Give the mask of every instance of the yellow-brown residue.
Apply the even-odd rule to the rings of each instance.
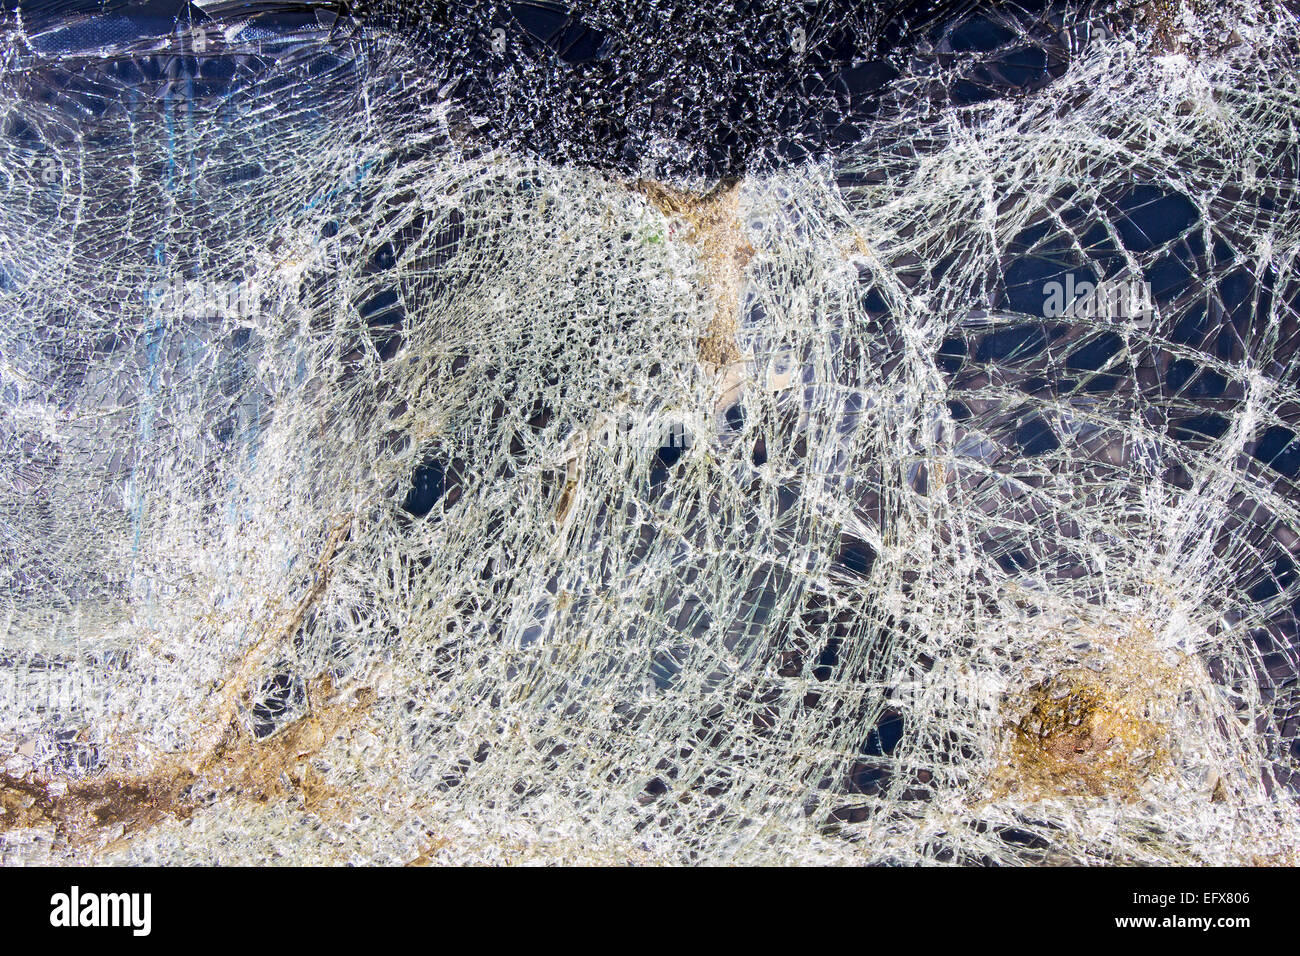
[[[346,697],[336,696],[329,677],[309,682],[310,713],[265,740],[255,740],[240,728],[236,713],[242,703],[248,707],[248,679],[273,647],[294,635],[328,584],[334,559],[351,529],[351,515],[335,519],[307,591],[286,612],[273,607],[261,637],[236,665],[234,677],[220,688],[212,735],[194,751],[166,755],[150,773],[75,780],[0,773],[0,833],[24,829],[53,829],[63,843],[93,849],[113,845],[168,818],[185,819],[209,799],[226,795],[268,803],[294,798],[307,811],[325,815],[343,809],[345,796],[325,786],[310,761],[328,741],[347,730],[374,700],[374,692],[366,688]],[[129,741],[117,741],[119,751],[131,750]]]
[[[695,246],[699,251],[713,303],[712,318],[698,342],[700,363],[720,368],[732,364],[742,358],[736,342],[744,270],[756,252],[747,238],[738,215],[738,182],[723,182],[704,194],[691,193],[643,179],[634,185],[655,207],[682,226],[681,238]]]
[[[0,833],[23,829],[53,829],[61,842],[74,847],[95,849],[111,847],[169,818],[185,819],[212,799],[227,796],[264,803],[295,799],[304,811],[326,816],[346,815],[347,796],[325,785],[311,762],[327,742],[348,731],[375,698],[369,689],[331,701],[332,689],[328,677],[314,682],[310,694],[321,706],[263,742],[232,732],[196,766],[178,755],[148,774],[66,781],[0,773]]]
[[[1106,797],[1127,801],[1137,799],[1149,780],[1171,771],[1171,720],[1193,677],[1182,659],[1170,661],[1152,647],[1149,632],[1139,625],[1123,636],[1100,636],[1103,649],[1100,668],[1067,668],[1036,683],[1005,701],[1013,716],[1007,725],[1002,757],[991,781],[995,797],[1014,795],[1021,799],[1081,796]]]
[[[415,858],[402,864],[406,867],[426,867],[434,865],[438,853],[452,845],[451,841],[444,837],[438,837],[430,831],[427,835],[431,840]]]

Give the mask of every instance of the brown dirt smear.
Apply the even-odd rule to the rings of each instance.
[[[170,756],[159,768],[147,774],[72,780],[0,773],[0,834],[21,829],[52,829],[58,841],[78,850],[96,850],[114,847],[170,817],[181,821],[219,797],[229,796],[264,804],[294,799],[303,811],[327,817],[339,816],[348,806],[348,796],[326,786],[311,761],[328,742],[352,728],[374,699],[373,691],[364,688],[353,695],[334,695],[328,677],[313,682],[312,697],[323,705],[266,740],[256,740],[243,733],[229,735],[196,767],[182,755]]]
[[[219,687],[219,712],[211,723],[216,735],[200,748],[201,762],[225,744],[235,724],[234,716],[242,699],[246,701],[248,680],[272,649],[293,638],[305,621],[309,612],[323,595],[330,580],[334,560],[343,544],[350,536],[354,518],[353,514],[345,514],[332,519],[329,534],[313,571],[311,582],[306,592],[285,612],[270,611],[261,636],[239,661],[231,677]]]
[[[248,681],[270,650],[294,636],[328,586],[334,559],[351,532],[352,514],[335,517],[305,594],[284,610],[270,609],[261,637],[231,668],[233,675],[216,690],[216,718],[207,722],[213,729],[206,742],[190,752],[166,754],[149,773],[77,780],[33,774],[19,775],[0,772],[0,840],[6,832],[31,829],[54,830],[57,842],[91,853],[116,847],[167,818],[184,819],[223,795],[267,805],[293,799],[307,813],[341,818],[351,798],[325,785],[311,761],[329,741],[349,730],[374,700],[373,689],[362,688],[348,696],[337,693],[327,675],[308,684],[309,713],[265,740],[256,740],[240,727],[237,710],[248,705]],[[121,750],[131,749],[129,741],[120,741]]]
[[[74,848],[95,850],[114,846],[168,818],[184,820],[217,797],[228,796],[265,803],[295,799],[304,811],[325,815],[339,814],[349,799],[325,785],[311,761],[327,743],[353,726],[374,700],[374,692],[366,687],[347,695],[336,693],[328,675],[308,683],[309,713],[270,737],[258,741],[242,729],[236,713],[248,703],[248,682],[259,663],[278,643],[293,637],[327,587],[334,559],[351,530],[351,515],[335,519],[306,592],[285,611],[272,612],[261,637],[232,667],[233,676],[219,687],[212,735],[194,751],[165,755],[151,773],[76,780],[30,774],[23,776],[0,772],[0,834],[21,829],[53,829],[58,839]]]
[[[735,339],[738,330],[739,298],[745,268],[756,252],[747,238],[738,215],[739,181],[727,179],[705,193],[692,193],[647,180],[640,180],[632,186],[665,215],[680,222],[684,227],[683,239],[698,248],[714,305],[712,317],[698,344],[700,362],[720,368],[741,360],[741,355]]]

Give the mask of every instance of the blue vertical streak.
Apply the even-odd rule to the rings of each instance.
[[[158,388],[161,371],[158,362],[165,339],[165,326],[160,317],[149,330],[146,349],[147,377],[140,403],[138,422],[139,449],[136,454],[132,472],[132,484],[135,494],[133,513],[133,565],[138,556],[142,530],[145,495],[138,481],[141,458],[151,438],[154,412],[154,396]],[[174,194],[176,167],[176,137],[171,82],[169,77],[163,86],[164,112],[167,134],[167,171],[164,187],[169,195]],[[170,224],[170,207],[164,213],[165,223],[158,243],[152,251],[161,281],[166,281],[167,246],[166,231]],[[165,206],[173,205],[170,200]]]

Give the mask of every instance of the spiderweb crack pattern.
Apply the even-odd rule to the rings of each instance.
[[[327,16],[282,26],[226,14],[88,48],[16,19],[7,26],[0,86],[0,612],[0,859],[147,862],[701,862],[1210,863],[1295,861],[1300,770],[1297,617],[1300,331],[1297,22],[1285,6],[1240,4],[1228,32],[1179,20],[1188,41],[1171,53],[1142,25],[1074,8],[965,14],[919,41],[852,142],[816,162],[763,165],[710,194],[489,143],[464,131],[465,102],[441,95],[435,56],[394,29],[343,30]],[[1138,282],[1135,300],[1050,309],[1048,286]]]

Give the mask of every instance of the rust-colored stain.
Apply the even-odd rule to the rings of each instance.
[[[1182,656],[1166,657],[1155,645],[1150,629],[1138,622],[1125,633],[1094,633],[1091,639],[1099,651],[1091,667],[1071,666],[1039,680],[1003,701],[1010,715],[1005,727],[1002,754],[990,784],[995,798],[1014,794],[1021,799],[1037,800],[1055,797],[1103,797],[1128,802],[1140,799],[1152,780],[1174,772],[1172,722],[1182,705],[1180,700],[1197,679],[1192,668]]]
[[[1143,781],[1165,763],[1168,753],[1165,727],[1148,716],[1141,695],[1117,689],[1078,674],[1068,674],[1031,688],[1028,708],[1010,728],[1009,774],[1004,782],[1008,789],[1039,796],[1058,795],[1116,796],[1126,799],[1135,797]]]

